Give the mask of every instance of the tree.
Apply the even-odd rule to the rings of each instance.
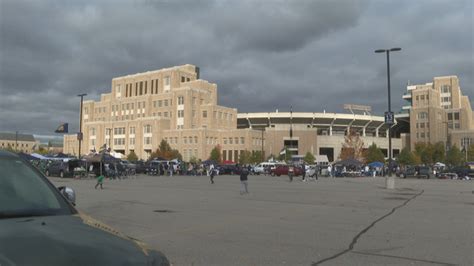
[[[306,156],[302,159],[308,164],[314,164],[315,158],[313,154],[309,152],[308,152],[304,155]]]
[[[384,162],[385,158],[385,157],[382,151],[377,147],[375,143],[373,143],[368,149],[366,152],[365,157],[366,163],[379,162]]]
[[[447,153],[446,158],[446,162],[448,165],[457,166],[461,165],[463,161],[463,155],[459,148],[455,145],[453,145]]]
[[[252,155],[249,150],[245,150],[242,152],[241,153],[239,157],[239,164],[247,164],[251,163]]]
[[[262,156],[262,151],[258,150],[259,151],[252,151],[252,153],[250,161],[251,163],[256,164],[262,162],[262,158],[264,157],[264,155]]]
[[[160,143],[159,147],[155,152],[151,153],[150,158],[155,158],[159,157],[163,158],[167,160],[176,159],[182,160],[182,156],[177,149],[172,149],[166,140],[162,139]]]
[[[212,150],[210,154],[210,158],[208,159],[213,160],[219,163],[221,162],[221,149],[219,145],[215,146]]]
[[[432,161],[435,163],[438,162],[444,162],[445,160],[445,147],[443,142],[437,142],[433,147]]]
[[[415,152],[414,150],[415,155],[419,157],[421,161],[421,163],[426,164],[432,164],[433,162],[433,158],[434,150],[433,145],[429,143],[420,142],[415,144]]]
[[[403,166],[416,164],[416,159],[414,154],[406,147],[404,148],[403,148],[397,158],[398,163]]]
[[[474,144],[471,144],[468,148],[468,152],[467,150],[468,156],[467,156],[468,158],[467,159],[469,162],[473,162],[474,160]]]
[[[129,161],[138,161],[138,157],[133,150],[128,154],[127,159]]]
[[[189,161],[190,163],[197,164],[198,162],[197,158],[194,156],[192,156]]]
[[[341,160],[350,159],[355,159],[361,161],[364,159],[363,153],[364,153],[363,147],[364,143],[359,134],[354,129],[350,129],[348,134],[344,137],[344,142],[342,145],[340,156],[339,156]]]

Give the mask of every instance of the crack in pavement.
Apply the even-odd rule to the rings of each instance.
[[[434,264],[444,265],[449,266],[453,266],[457,264],[455,264],[437,261],[428,260],[412,258],[399,256],[392,255],[380,254],[369,253],[365,252],[351,251],[351,253],[366,255],[372,256],[376,256],[392,258],[407,260],[412,261],[429,263]]]
[[[368,226],[362,230],[354,237],[353,238],[348,248],[334,255],[320,260],[311,264],[313,266],[319,265],[323,263],[337,258],[347,253],[348,252],[353,250],[355,245],[360,237],[372,228],[377,223],[389,216],[393,214],[396,210],[406,205],[412,200],[424,193],[424,190],[421,190],[421,192],[416,194],[412,197],[408,199],[403,203],[395,207],[388,213],[379,218],[374,221]]]

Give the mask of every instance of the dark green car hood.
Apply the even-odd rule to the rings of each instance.
[[[143,244],[125,236],[105,225],[86,216],[72,215],[6,219],[0,219],[0,265],[4,266],[19,265],[47,265],[51,266],[58,265],[137,265],[169,265],[165,256],[159,252],[146,249]]]

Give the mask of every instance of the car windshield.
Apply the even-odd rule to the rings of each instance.
[[[52,190],[52,188],[35,170],[18,158],[0,158],[0,219],[5,218],[52,215],[65,214],[71,214],[71,209],[60,195]]]

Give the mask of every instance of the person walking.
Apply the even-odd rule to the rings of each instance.
[[[329,177],[332,177],[332,169],[331,165],[328,165],[327,169]]]
[[[209,172],[210,180],[211,184],[214,184],[214,180],[215,172],[214,166],[212,163],[209,168]]]
[[[306,182],[306,178],[305,180],[306,174],[306,166],[304,162],[303,161],[302,168],[303,171],[302,176],[302,181],[305,182]]]
[[[293,180],[294,172],[294,168],[291,164],[288,168],[289,183],[290,182],[294,181]]]
[[[100,185],[100,188],[103,189],[103,183],[104,177],[101,173],[97,178],[97,185],[96,183],[95,188],[96,190],[99,185]]]
[[[240,172],[240,178],[241,184],[240,195],[246,194],[250,193],[248,191],[248,177],[249,173],[248,168],[244,167],[242,167]]]

